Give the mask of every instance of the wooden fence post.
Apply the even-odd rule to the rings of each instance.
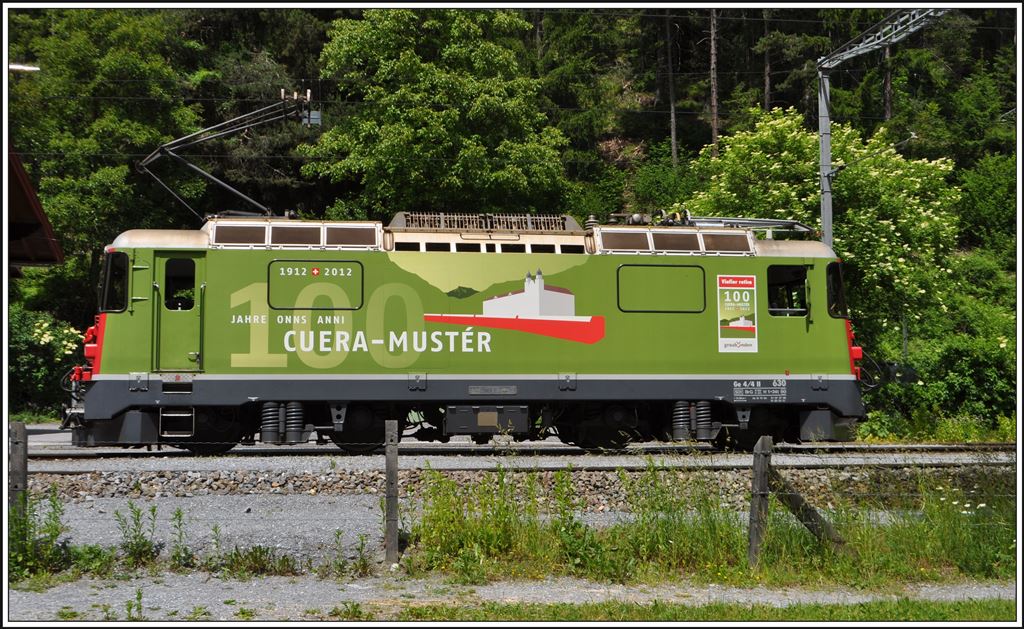
[[[779,498],[782,503],[794,514],[817,539],[830,544],[837,549],[845,544],[845,540],[837,533],[830,523],[826,520],[774,469],[769,469],[769,482],[771,489]]]
[[[25,424],[21,422],[12,422],[9,427],[9,446],[10,450],[9,471],[9,506],[20,510],[24,505],[27,498],[27,436]]]
[[[755,446],[753,453],[752,491],[749,521],[748,564],[751,568],[758,566],[760,549],[768,516],[769,502],[769,474],[773,444],[772,438],[766,435],[760,437]]]
[[[396,419],[387,419],[385,423],[385,438],[386,491],[385,512],[385,560],[388,566],[397,563],[398,557],[398,432]]]

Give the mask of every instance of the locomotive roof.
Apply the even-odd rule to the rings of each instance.
[[[534,243],[531,251],[549,253],[560,252],[581,253],[735,255],[782,257],[834,258],[835,254],[830,247],[817,240],[780,240],[755,238],[751,229],[721,225],[677,227],[622,225],[597,225],[583,231],[571,217],[560,230],[551,222],[534,223],[538,229],[480,229],[449,227],[442,224],[425,225],[422,221],[413,226],[406,219],[387,227],[376,221],[312,221],[270,217],[248,217],[244,218],[210,218],[199,230],[175,230],[141,229],[125,231],[115,238],[107,250],[131,248],[196,249],[375,250],[442,250],[421,243],[451,243],[450,251],[467,251],[459,243],[499,243],[503,251],[525,252],[524,244]],[[658,242],[693,243],[684,245],[665,245]],[[415,244],[423,249],[412,249],[406,244]],[[627,244],[630,239],[641,244]]]

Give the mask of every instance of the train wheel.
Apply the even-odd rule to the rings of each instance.
[[[721,428],[718,434],[712,442],[712,444],[717,451],[724,451],[751,452],[756,444],[761,435],[757,432],[749,430],[741,430],[733,428]]]
[[[197,409],[195,420],[195,435],[188,441],[170,442],[169,445],[186,450],[196,455],[215,455],[224,453],[235,447],[242,437],[242,425],[232,409],[220,410],[203,410]]]
[[[334,432],[329,434],[330,439],[340,448],[350,453],[369,453],[384,445],[385,435],[384,415],[367,406],[354,406],[349,408],[345,418],[344,430],[340,433]]]
[[[630,432],[610,427],[589,425],[575,444],[587,451],[596,453],[608,451],[623,451],[632,439]]]
[[[770,436],[775,444],[792,439],[792,433],[795,425],[783,411],[767,407],[755,407],[752,411],[748,430],[740,430],[734,427],[722,428],[713,442],[715,449],[748,452],[752,452],[757,442],[761,436]]]

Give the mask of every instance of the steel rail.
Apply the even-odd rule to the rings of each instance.
[[[398,444],[400,453],[407,456],[446,456],[463,455],[484,456],[503,455],[526,456],[641,456],[653,454],[747,454],[742,452],[720,452],[705,444],[634,444],[622,451],[588,452],[578,447],[566,444],[544,446],[525,443],[499,444],[427,444],[406,442]],[[783,444],[775,445],[774,452],[793,454],[876,454],[1013,452],[1017,450],[1016,444],[1006,443],[902,444],[824,443]],[[127,447],[116,451],[90,448],[70,449],[37,446],[29,448],[29,459],[34,460],[193,457],[192,453],[172,447],[149,449]],[[304,445],[292,447],[270,446],[239,446],[228,452],[214,456],[221,458],[243,458],[324,455],[349,457],[370,456],[384,452],[382,447],[364,454],[350,454],[331,444],[319,446]]]

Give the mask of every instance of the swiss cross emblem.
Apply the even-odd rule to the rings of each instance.
[[[320,273],[320,269],[316,267],[315,266],[312,270],[312,275],[314,276],[318,276]]]

